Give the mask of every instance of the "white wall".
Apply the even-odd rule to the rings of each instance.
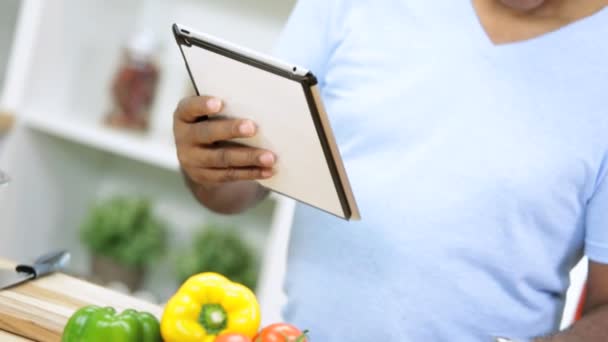
[[[8,60],[10,48],[14,32],[20,1],[18,0],[2,0],[0,3],[0,85],[3,84],[5,75],[5,70]]]
[[[80,274],[88,273],[89,256],[78,241],[78,228],[88,209],[95,200],[117,193],[144,194],[155,199],[158,214],[171,223],[170,243],[173,249],[188,241],[194,228],[206,222],[227,222],[239,226],[244,236],[266,260],[263,264],[273,268],[262,273],[273,283],[261,290],[266,318],[276,319],[282,298],[281,288],[286,240],[289,228],[269,233],[273,220],[289,223],[290,207],[275,214],[278,201],[270,200],[249,213],[234,217],[226,217],[212,214],[196,203],[183,184],[180,174],[165,164],[138,162],[137,150],[148,154],[160,143],[172,146],[172,112],[178,100],[189,91],[188,77],[171,33],[171,23],[178,22],[215,34],[262,51],[270,50],[295,0],[178,0],[0,0],[0,18],[5,13],[6,1],[24,4],[20,22],[17,26],[19,33],[19,45],[11,50],[12,78],[7,78],[5,84],[7,91],[0,95],[0,106],[8,103],[18,116],[18,121],[0,156],[0,168],[7,170],[13,180],[9,186],[0,189],[0,256],[26,261],[51,248],[69,248],[74,256],[70,271]],[[129,31],[146,25],[159,33],[162,49],[158,59],[162,71],[158,97],[154,105],[151,131],[140,138],[142,145],[135,149],[128,145],[122,149],[113,141],[115,134],[106,134],[97,128],[108,109],[110,82],[118,64],[120,51]],[[175,290],[170,260],[168,256],[164,262],[158,263],[146,280],[146,288],[157,293],[161,301]],[[72,135],[65,133],[80,127],[87,134]],[[7,38],[0,36],[0,48],[7,51]],[[95,136],[91,145],[88,133]],[[146,140],[151,144],[146,151]]]

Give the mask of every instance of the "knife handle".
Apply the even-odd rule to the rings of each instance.
[[[37,278],[56,271],[62,268],[66,265],[70,258],[70,253],[64,250],[61,250],[48,253],[41,256],[36,259],[33,265],[18,265],[16,268],[17,271],[32,274],[36,278]]]

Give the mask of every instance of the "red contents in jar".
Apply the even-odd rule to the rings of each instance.
[[[123,62],[116,74],[112,85],[113,109],[107,119],[108,124],[117,127],[141,130],[147,129],[149,123],[150,111],[154,99],[159,77],[159,71],[157,66],[152,59],[151,44],[149,40],[135,39],[126,50]]]

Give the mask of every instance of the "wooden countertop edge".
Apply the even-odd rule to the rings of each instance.
[[[28,342],[33,341],[17,335],[15,335],[10,333],[2,330],[0,330],[0,341],[7,342]]]
[[[81,307],[88,305],[111,306],[120,311],[131,308],[141,311],[147,311],[160,318],[162,314],[162,307],[111,290],[61,273],[56,273],[20,285],[6,290],[0,290],[0,332],[4,331],[31,339],[43,341],[59,341],[63,328],[74,311]],[[16,266],[13,262],[0,258],[0,268],[11,269]],[[21,339],[14,339],[14,341],[28,341]]]
[[[15,119],[14,115],[8,112],[6,112],[0,111],[0,134],[2,134],[6,133],[10,131],[14,124]]]

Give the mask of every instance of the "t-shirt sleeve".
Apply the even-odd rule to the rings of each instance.
[[[311,70],[317,77],[321,81],[324,75],[327,62],[330,52],[330,45],[328,37],[330,36],[331,13],[335,1],[331,0],[298,0],[282,32],[274,49],[273,53],[276,57],[305,68]]]
[[[608,177],[607,172],[603,172],[603,177],[600,178],[600,182],[595,191],[587,206],[586,221],[585,252],[589,259],[599,263],[608,264]]]

